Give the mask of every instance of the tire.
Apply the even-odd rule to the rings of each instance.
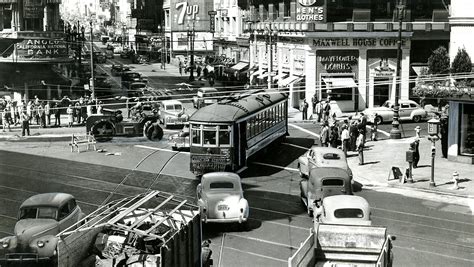
[[[298,166],[299,174],[300,178],[304,178],[306,176],[302,173],[301,168],[299,163]]]
[[[115,135],[115,128],[112,122],[105,120],[100,120],[95,122],[93,126],[91,128],[91,133],[98,142],[104,142],[112,140],[114,135]]]
[[[383,123],[383,118],[381,116],[377,116],[374,120],[374,123],[379,125]]]
[[[163,130],[156,121],[154,124],[152,121],[147,121],[144,126],[143,130],[143,134],[148,140],[153,141],[158,141],[162,139],[163,137]]]
[[[417,115],[415,116],[413,116],[413,122],[417,123],[421,121],[421,116]]]

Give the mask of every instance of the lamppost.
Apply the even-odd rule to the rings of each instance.
[[[276,45],[277,45],[276,41],[278,36],[278,31],[276,30],[272,30],[270,24],[270,28],[265,27],[264,34],[266,37],[266,44],[268,45],[269,49],[269,58],[268,67],[269,65],[268,74],[268,89],[272,89],[273,83],[273,43],[275,43],[275,51],[276,49]]]
[[[434,169],[436,150],[436,141],[439,140],[439,135],[438,137],[440,126],[440,120],[436,118],[435,118],[428,120],[428,135],[429,133],[428,139],[432,142],[431,153],[431,175],[429,187],[435,187],[436,185],[434,179]]]
[[[189,43],[190,51],[190,72],[189,81],[194,81],[194,50],[195,30],[195,20],[193,20],[192,26],[191,30],[188,24],[187,29],[187,34]]]
[[[94,77],[94,72],[93,53],[93,22],[91,19],[90,24],[90,59],[91,73],[90,84],[91,98],[94,99],[95,99]]]
[[[399,101],[401,86],[401,67],[402,51],[401,47],[402,43],[402,22],[404,18],[405,7],[401,0],[397,6],[397,16],[399,24],[398,30],[397,51],[397,57],[396,76],[395,81],[396,79],[395,96],[395,103],[393,111],[394,112],[392,124],[392,128],[390,132],[390,139],[401,139],[401,132],[399,129]]]

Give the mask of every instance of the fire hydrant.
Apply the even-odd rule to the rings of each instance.
[[[453,184],[453,185],[452,189],[455,190],[459,189],[458,183],[459,177],[459,173],[456,171],[454,171],[452,176]]]

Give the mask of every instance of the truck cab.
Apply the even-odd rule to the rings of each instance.
[[[219,93],[216,88],[208,87],[203,87],[198,89],[197,94],[197,95],[193,97],[193,107],[198,109],[205,106],[215,103],[216,103],[219,97]]]

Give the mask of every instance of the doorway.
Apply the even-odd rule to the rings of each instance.
[[[374,102],[374,106],[380,106],[386,101],[389,99],[390,87],[390,80],[387,78],[375,78],[374,81],[374,97],[373,95]]]

